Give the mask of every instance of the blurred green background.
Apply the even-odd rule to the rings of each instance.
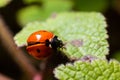
[[[76,12],[80,11],[91,12],[91,11],[100,12],[106,17],[106,21],[108,25],[107,29],[108,31],[109,38],[108,41],[110,45],[110,55],[108,55],[108,59],[110,58],[114,58],[120,61],[120,0],[12,0],[9,4],[5,6],[0,8],[0,15],[2,16],[6,23],[9,27],[13,34],[14,35],[22,29],[25,25],[26,24],[33,21],[44,21],[49,17],[54,17],[57,13],[66,12]],[[22,80],[18,77],[20,77],[22,73],[19,68],[15,63],[12,58],[8,55],[6,54],[8,53],[5,48],[1,45],[0,46],[0,72],[9,76],[16,80]],[[1,39],[0,41],[1,43]]]

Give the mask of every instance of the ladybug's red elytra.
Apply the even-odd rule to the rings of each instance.
[[[51,32],[49,32],[45,30],[42,30],[35,32],[30,35],[27,40],[27,49],[28,53],[34,57],[35,58],[41,60],[46,58],[50,55],[52,54],[53,50],[57,50],[57,48],[62,48],[63,46],[63,42],[56,37],[58,36],[56,36]]]

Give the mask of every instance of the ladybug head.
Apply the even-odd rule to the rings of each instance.
[[[51,43],[51,46],[53,49],[62,48],[64,44],[63,44],[62,40],[59,40],[57,36],[54,36],[52,39],[50,45]]]

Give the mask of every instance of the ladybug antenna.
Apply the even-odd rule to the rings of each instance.
[[[60,41],[57,36],[53,36],[55,37],[51,40],[51,45],[53,49],[62,48],[63,47],[63,43],[61,39]]]

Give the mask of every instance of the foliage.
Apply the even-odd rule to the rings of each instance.
[[[11,0],[0,0],[0,7],[4,7],[5,6],[11,2]]]
[[[87,62],[82,61],[78,60],[80,61],[75,61],[73,64],[69,63],[65,65],[63,65],[63,64],[56,68],[54,72],[55,73],[55,77],[56,77],[61,80],[120,80],[119,78],[120,74],[120,65],[118,61],[114,60],[110,60],[109,62],[106,60],[97,59],[95,60],[94,60],[90,62],[86,61]]]
[[[51,1],[47,0],[33,0],[35,1],[31,0],[25,0],[24,2],[28,4],[33,3],[39,3],[37,4],[32,5],[22,8],[24,9],[19,10],[17,14],[17,19],[20,25],[21,23],[22,26],[30,22],[35,21],[39,21],[37,20],[42,21],[43,21],[47,19],[49,16],[54,15],[54,13],[57,13],[71,10],[72,6],[72,2],[69,0],[64,1],[66,0],[49,0]],[[40,5],[41,2],[42,5]]]
[[[91,1],[85,0],[75,0],[75,6],[76,10],[85,11],[97,11],[101,12],[99,11],[104,12],[108,6],[108,0],[89,0]]]

